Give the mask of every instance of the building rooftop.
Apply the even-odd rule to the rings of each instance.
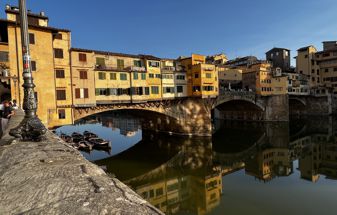
[[[47,20],[50,19],[46,16],[45,16],[44,12],[40,12],[39,14],[36,13],[32,13],[29,9],[27,12],[28,17],[29,16],[34,17]],[[19,7],[6,5],[5,13],[6,11],[6,13],[10,13],[19,15]]]
[[[305,51],[309,49],[311,47],[313,47],[313,45],[308,45],[310,46],[303,47],[297,50],[298,51]]]
[[[281,48],[275,47],[270,50],[265,53],[267,53],[277,50],[283,50],[290,51],[292,50],[285,48]]]
[[[114,56],[127,57],[134,58],[138,58],[150,60],[162,60],[159,58],[151,55],[147,55],[139,54],[140,55],[132,54],[118,53],[114,52],[98,50],[89,49],[77,48],[71,48],[70,51],[83,52],[90,53],[94,52],[93,53],[105,55]]]
[[[62,31],[63,32],[72,32],[70,31],[71,30],[58,28],[46,26],[35,25],[29,24],[28,28],[29,27],[30,28],[44,30],[56,32]],[[0,23],[4,23],[15,26],[20,26],[19,23],[20,22],[16,22],[5,19],[0,19]]]

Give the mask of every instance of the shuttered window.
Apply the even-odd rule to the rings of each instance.
[[[56,78],[65,78],[65,73],[63,69],[57,69],[56,72]]]
[[[29,44],[35,44],[35,35],[33,33],[29,33]]]
[[[89,98],[88,88],[76,88],[75,91],[75,98],[78,99]]]
[[[54,49],[54,54],[55,58],[63,58],[63,49],[55,48]]]
[[[86,54],[84,53],[79,53],[79,61],[84,62],[88,61],[87,60]]]
[[[122,59],[117,59],[117,68],[120,69],[124,69],[124,60]]]
[[[36,71],[37,70],[36,67],[37,69],[36,65],[36,61],[31,61],[31,69],[32,71]]]
[[[80,75],[80,79],[87,79],[88,78],[87,75],[87,71],[82,70],[84,71],[79,71]]]
[[[102,72],[99,72],[98,75],[99,80],[105,80],[106,78],[106,73]]]
[[[64,90],[56,90],[57,101],[58,100],[66,100],[66,91]]]

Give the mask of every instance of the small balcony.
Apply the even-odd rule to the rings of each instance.
[[[134,72],[146,72],[146,68],[141,66],[129,66],[131,67],[127,67],[127,70]]]
[[[165,66],[161,68],[162,72],[175,72],[176,70],[177,69],[173,66]]]

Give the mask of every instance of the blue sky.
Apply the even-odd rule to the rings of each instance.
[[[291,49],[293,57],[298,48],[312,44],[321,49],[321,42],[325,40],[337,40],[337,0],[331,0],[277,0],[211,0],[205,1],[197,0],[82,0],[27,0],[29,9],[35,12],[44,11],[50,17],[50,26],[71,29],[72,31],[72,43],[73,47],[96,49],[118,52],[152,54],[157,56],[174,58],[180,55],[189,55],[193,53],[198,53],[208,55],[222,52],[233,58],[237,56],[254,55],[263,58],[266,51],[274,47],[283,47]],[[5,17],[4,8],[6,3],[13,5],[18,1],[8,0],[1,0],[1,17]]]

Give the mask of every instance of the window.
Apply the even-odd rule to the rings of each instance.
[[[116,74],[117,73],[110,73],[110,80],[116,80],[117,79]]]
[[[117,68],[120,69],[124,69],[124,60],[122,59],[117,59]]]
[[[206,73],[206,78],[212,78],[212,74],[210,73]]]
[[[155,74],[156,79],[157,78],[161,78],[161,75],[159,74]]]
[[[306,58],[308,58],[308,55],[303,56]]]
[[[329,70],[327,67],[325,70],[326,73],[330,71]]]
[[[78,99],[88,98],[89,97],[88,92],[88,88],[84,88],[80,89],[81,88],[76,88],[75,91],[75,98]]]
[[[213,91],[214,89],[214,87],[212,86],[203,86],[203,91]]]
[[[66,91],[64,90],[56,90],[56,94],[57,100],[66,100]]]
[[[87,60],[86,54],[84,53],[79,53],[79,61],[82,62],[86,62]]]
[[[185,75],[178,75],[176,76],[177,80],[185,80]]]
[[[121,73],[120,76],[120,80],[127,80],[127,74],[123,73]]]
[[[149,87],[145,87],[145,95],[149,95],[150,94]]]
[[[164,87],[164,93],[174,93],[174,87]]]
[[[160,63],[156,61],[149,61],[148,65],[150,66],[148,67],[158,67],[156,68],[160,67]]]
[[[106,73],[102,72],[99,72],[98,75],[99,80],[105,80],[106,78]]]
[[[156,197],[163,195],[163,188],[159,188],[157,189],[156,190]]]
[[[80,79],[88,79],[87,72],[88,71],[86,71],[82,70],[84,71],[79,71],[80,75]]]
[[[31,69],[32,71],[36,71],[37,70],[36,67],[36,61],[31,61]]]
[[[63,58],[63,49],[55,48],[54,49],[54,54],[55,58]]]
[[[29,44],[35,44],[35,35],[33,33],[29,33]]]
[[[9,52],[4,51],[0,51],[0,62],[9,62]]]
[[[151,93],[154,94],[159,94],[159,87],[157,86],[151,86]]]
[[[141,75],[141,79],[144,80],[146,80],[146,73],[142,73]]]
[[[57,69],[56,72],[56,78],[65,78],[65,73],[63,69]]]
[[[134,80],[138,80],[138,73],[136,72],[133,73],[133,78]]]
[[[61,119],[65,119],[66,118],[66,114],[64,109],[59,109],[58,112],[58,118]]]
[[[101,95],[105,96],[108,95],[108,89],[104,88],[96,88],[95,93],[96,96],[103,96]]]
[[[101,66],[105,66],[105,58],[103,58],[97,57],[96,60],[96,65]]]
[[[199,74],[197,73],[195,73],[194,76],[195,78],[199,78]]]
[[[62,34],[61,33],[58,33],[54,34],[54,39],[62,40]]]
[[[336,66],[333,70],[335,73],[337,71],[337,67]]]
[[[183,86],[178,86],[176,87],[177,89],[177,93],[183,93]]]
[[[193,86],[192,89],[193,92],[199,92],[201,88],[199,87],[201,86]]]
[[[150,73],[149,74],[149,78],[154,78],[154,74]]]
[[[140,60],[134,60],[134,66],[138,67],[142,67],[142,61]]]

